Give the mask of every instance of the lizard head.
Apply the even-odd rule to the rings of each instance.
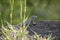
[[[31,16],[31,22],[34,26],[36,24],[36,20],[37,16]]]
[[[38,17],[36,16],[32,16],[31,19],[34,20]]]

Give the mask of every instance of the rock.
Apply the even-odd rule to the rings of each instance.
[[[31,29],[37,33],[43,35],[47,35],[52,34],[53,37],[56,37],[56,39],[60,40],[59,37],[60,39],[60,21],[54,21],[50,20],[48,21],[44,20],[46,21],[40,21],[36,22],[36,23],[35,27],[34,25],[30,26]],[[30,33],[31,34],[35,34],[30,30],[29,29]]]

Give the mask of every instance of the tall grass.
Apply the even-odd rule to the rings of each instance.
[[[1,18],[2,27],[2,31],[6,39],[7,40],[17,40],[18,35],[19,36],[21,40],[23,40],[23,37],[27,34],[26,29],[28,28],[24,25],[25,26],[21,27],[20,28],[18,31],[13,29],[14,26],[12,24],[12,17],[14,9],[14,0],[9,0],[11,9],[9,10],[11,10],[10,13],[10,23],[8,23],[5,19],[5,23],[6,22],[8,26],[11,30],[7,29],[4,27],[2,19]],[[21,22],[25,22],[28,18],[29,15],[26,17],[25,13],[26,15],[26,0],[25,1],[20,0],[20,18]],[[24,9],[22,9],[23,3],[24,2]],[[22,15],[23,13],[22,12],[24,11],[24,15]],[[13,38],[13,36],[14,36],[14,37]]]
[[[12,17],[14,10],[14,0],[9,0],[11,9],[9,10],[11,10],[10,13],[10,23],[9,23],[5,20],[4,20],[7,24],[10,29],[8,29],[4,27],[2,19],[1,20],[2,26],[2,30],[4,37],[2,40],[47,40],[47,39],[50,40],[49,38],[46,39],[46,37],[42,38],[43,37],[40,37],[36,32],[34,36],[28,36],[28,32],[26,30],[29,25],[26,26],[24,23],[24,26],[19,28],[19,30],[15,30],[13,27],[15,26],[13,25],[12,24]],[[26,0],[22,1],[24,0],[20,0],[20,21],[22,22],[26,22],[24,21],[28,20],[30,14],[29,13],[26,17]],[[24,5],[23,6],[23,4],[24,4]],[[0,14],[1,14],[1,13],[0,12]],[[24,14],[24,15],[23,16],[23,14]]]

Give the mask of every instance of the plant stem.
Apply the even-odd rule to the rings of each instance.
[[[12,18],[13,10],[14,4],[14,0],[10,0],[11,11],[10,14],[10,22],[12,25]]]
[[[20,21],[22,21],[22,0],[20,0]]]

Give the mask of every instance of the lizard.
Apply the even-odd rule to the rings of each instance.
[[[34,20],[38,17],[36,16],[31,16],[31,18],[30,18],[24,22],[18,24],[13,27],[16,29],[20,27],[24,26],[24,24],[28,25],[32,24],[36,24]]]

